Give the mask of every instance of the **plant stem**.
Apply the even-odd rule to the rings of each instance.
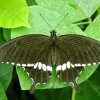
[[[81,23],[76,23],[76,25],[78,25],[89,24],[93,22],[79,22]]]
[[[97,15],[99,15],[100,13],[100,6],[99,9],[97,11]]]
[[[76,92],[75,88],[73,86],[72,91],[72,96],[71,100],[75,100]]]

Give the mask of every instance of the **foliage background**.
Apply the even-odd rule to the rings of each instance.
[[[29,34],[40,34],[50,35],[50,30],[54,29],[57,25],[60,20],[68,13],[68,15],[64,21],[58,26],[56,30],[58,35],[69,34],[79,34],[83,35],[88,36],[97,40],[100,40],[100,0],[50,0],[48,3],[48,0],[15,0],[17,1],[11,0],[0,0],[0,45],[4,44],[5,43],[11,39],[22,35]],[[30,95],[28,91],[26,91],[30,86],[31,84],[30,79],[23,72],[21,68],[15,69],[12,65],[0,64],[0,100],[32,100],[30,99],[37,100],[56,100],[54,99],[63,100],[74,100],[74,95],[75,97],[76,95],[75,100],[99,100],[100,96],[100,76],[99,78],[100,72],[100,66],[90,67],[92,68],[86,68],[84,72],[82,74],[79,79],[80,88],[80,92],[75,94],[69,86],[57,89],[54,89],[54,87],[51,87],[51,89],[47,89],[45,90],[41,89],[37,90],[36,91],[34,95]],[[44,18],[51,26],[50,28],[45,21],[41,18],[40,13]],[[26,82],[26,78],[27,80],[27,85]]]

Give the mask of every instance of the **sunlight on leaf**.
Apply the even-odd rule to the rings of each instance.
[[[0,27],[7,28],[13,28],[21,26],[27,26],[25,27],[29,26],[28,21],[28,8],[26,2],[26,0],[18,0],[14,1],[14,0],[13,1],[9,0],[2,0],[4,1],[0,0]]]
[[[50,35],[50,31],[53,30],[65,15],[64,13],[64,15],[60,15],[56,12],[51,11],[42,7],[35,6],[31,6],[29,10],[30,10],[29,17],[29,22],[31,26],[31,28],[27,28],[19,27],[21,28],[12,29],[11,33],[11,37],[14,38],[18,36],[24,35],[27,34],[39,34]],[[73,24],[72,23],[67,17],[66,18],[59,26],[56,30],[58,35],[71,34],[80,34],[85,35],[83,32],[77,25]],[[42,18],[40,15],[41,14],[44,18],[52,27],[52,28],[49,26],[47,24]]]

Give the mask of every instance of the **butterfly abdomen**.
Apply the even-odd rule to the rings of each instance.
[[[51,52],[51,59],[52,65],[56,65],[57,63],[57,49],[54,47],[52,47]]]

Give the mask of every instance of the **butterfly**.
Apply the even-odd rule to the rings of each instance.
[[[100,64],[100,42],[91,38],[85,36],[73,34],[70,34],[58,36],[57,37],[55,29],[50,32],[52,34],[49,36],[38,34],[34,34],[22,36],[16,38],[6,43],[0,47],[0,62],[3,63],[12,64],[18,66],[22,66],[29,74],[33,81],[33,84],[31,88],[31,91],[34,91],[35,87],[36,84],[39,83],[41,84],[46,83],[49,81],[51,75],[52,75],[54,65],[56,68],[56,73],[61,81],[68,83],[72,82],[74,85],[76,90],[78,90],[78,86],[76,80],[80,73],[83,69],[85,66],[89,66],[93,65]]]

